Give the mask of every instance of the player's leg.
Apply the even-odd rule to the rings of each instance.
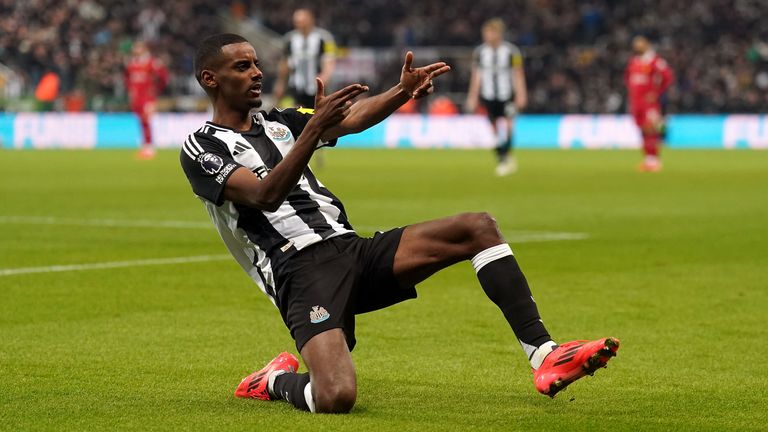
[[[542,321],[526,280],[508,245],[503,239],[493,218],[485,213],[470,213],[410,226],[404,230],[394,259],[393,270],[402,287],[415,285],[441,269],[460,261],[470,259],[483,289],[491,300],[499,307],[515,334],[527,356],[534,373],[534,382],[538,391],[552,397],[572,382],[604,366],[617,350],[619,342],[613,338],[605,338],[594,341],[574,341],[558,346],[553,342]]]
[[[308,373],[296,373],[297,363],[294,369],[284,368],[269,375],[269,383],[254,383],[252,394],[245,393],[242,397],[254,397],[264,400],[285,400],[302,410],[323,413],[345,413],[352,409],[356,396],[356,376],[350,353],[355,344],[355,317],[352,305],[361,272],[356,266],[357,256],[343,252],[356,240],[350,237],[326,240],[297,253],[283,269],[280,277],[282,281],[277,300],[283,318],[309,371]]]
[[[301,351],[302,357],[309,370],[311,384],[311,393],[314,399],[315,412],[322,413],[345,413],[350,411],[355,404],[357,387],[355,370],[345,336],[341,329],[333,329],[317,335],[308,341]]]
[[[493,121],[495,127],[497,143],[497,151],[500,163],[501,162],[507,159],[511,149],[511,144],[509,138],[511,127],[509,120],[505,115],[501,115],[494,118]]]
[[[514,129],[514,113],[511,111],[515,108],[510,104],[506,104],[504,110],[504,114],[497,119],[497,130],[501,131],[499,134],[499,142],[498,146],[499,158],[499,164],[496,171],[497,175],[503,176],[517,172],[517,162],[513,152],[514,148],[513,127]]]
[[[481,285],[486,294],[501,310],[526,353],[533,367],[537,368],[555,344],[544,326],[526,280],[509,246],[503,238],[494,219],[486,213],[466,213],[455,216],[413,225],[405,228],[396,253],[393,268],[395,275],[402,286],[412,286],[422,281],[441,269],[463,260],[471,260]]]
[[[139,119],[142,133],[142,142],[139,157],[143,159],[150,159],[154,157],[154,149],[152,145],[152,138],[150,121],[155,109],[154,101],[150,100],[142,99],[134,102],[133,105],[133,110]]]
[[[660,137],[659,124],[661,120],[659,108],[655,107],[648,107],[641,110],[635,117],[642,134],[643,144],[642,144],[644,159],[639,168],[642,171],[648,171],[653,172],[661,169],[661,163],[659,157],[659,150],[661,139]]]
[[[494,132],[496,140],[496,153],[498,162],[496,170],[496,174],[500,176],[504,176],[514,172],[516,167],[515,161],[510,158],[511,146],[511,124],[510,119],[506,113],[506,103],[502,101],[484,101]]]
[[[243,380],[234,394],[239,397],[267,400],[285,400],[300,410],[321,413],[347,413],[353,408],[356,398],[356,374],[344,333],[339,327],[316,334],[301,348],[301,354],[309,373],[296,373],[299,367],[297,358],[288,353],[283,353],[261,370],[250,375]]]

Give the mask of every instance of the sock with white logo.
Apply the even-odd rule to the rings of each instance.
[[[309,373],[298,374],[298,373],[285,372],[280,374],[274,374],[270,376],[269,381],[268,388],[270,395],[277,399],[286,400],[300,410],[314,412],[315,408],[314,400],[312,395],[310,379]]]
[[[481,285],[486,294],[501,310],[524,350],[533,368],[537,369],[555,344],[552,340],[541,319],[537,307],[525,278],[508,244],[502,244],[487,249],[474,256],[471,261]]]

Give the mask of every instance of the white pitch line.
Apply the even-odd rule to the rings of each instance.
[[[24,274],[47,273],[58,272],[81,271],[120,268],[142,266],[150,266],[193,263],[200,262],[217,261],[231,259],[230,255],[225,255],[206,255],[182,257],[160,258],[136,260],[119,261],[65,265],[0,269],[0,277]]]
[[[119,219],[88,219],[47,217],[28,216],[0,216],[0,224],[22,224],[45,225],[93,226],[118,227],[164,228],[197,229],[210,229],[214,226],[209,222],[199,222],[171,220]]]
[[[27,216],[0,216],[0,224],[62,225],[69,226],[108,227],[170,228],[177,229],[212,229],[213,225],[208,222],[199,222],[175,220],[120,219],[59,218],[55,217]],[[508,242],[515,244],[516,243],[581,240],[589,238],[589,234],[578,232],[540,231],[504,231],[503,233]],[[365,226],[354,226],[359,232],[374,232],[388,228]]]

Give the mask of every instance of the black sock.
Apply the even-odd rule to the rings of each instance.
[[[537,348],[552,339],[541,320],[537,307],[525,278],[508,245],[504,244],[487,249],[475,256],[472,261],[481,285],[487,295],[501,310],[530,359]]]
[[[309,372],[301,374],[288,372],[277,376],[274,381],[273,389],[275,398],[285,400],[292,404],[298,409],[306,411],[314,411],[314,402],[311,407],[309,404],[305,392],[308,391],[311,399],[311,385],[308,389],[310,382]]]

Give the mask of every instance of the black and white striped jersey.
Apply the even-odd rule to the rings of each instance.
[[[489,101],[510,101],[514,94],[513,82],[514,78],[513,69],[517,67],[522,67],[523,61],[520,49],[515,45],[505,41],[496,47],[486,44],[478,45],[473,54],[473,65],[481,77],[480,97]]]
[[[354,232],[348,221],[343,204],[314,175],[308,166],[298,183],[275,212],[264,211],[227,201],[223,197],[224,186],[233,172],[243,166],[263,179],[287,155],[314,112],[307,109],[287,109],[282,111],[260,112],[254,116],[251,130],[241,132],[208,122],[184,141],[180,155],[181,164],[194,192],[201,200],[225,244],[235,259],[268,296],[276,304],[276,273],[291,255],[308,246],[336,236]],[[317,146],[334,146],[334,141]]]
[[[284,40],[285,45],[284,54],[289,66],[289,87],[294,91],[308,95],[316,95],[316,83],[315,78],[319,75],[324,57],[335,56],[336,46],[333,36],[325,29],[315,28],[306,36],[297,30],[293,30],[285,35]]]

